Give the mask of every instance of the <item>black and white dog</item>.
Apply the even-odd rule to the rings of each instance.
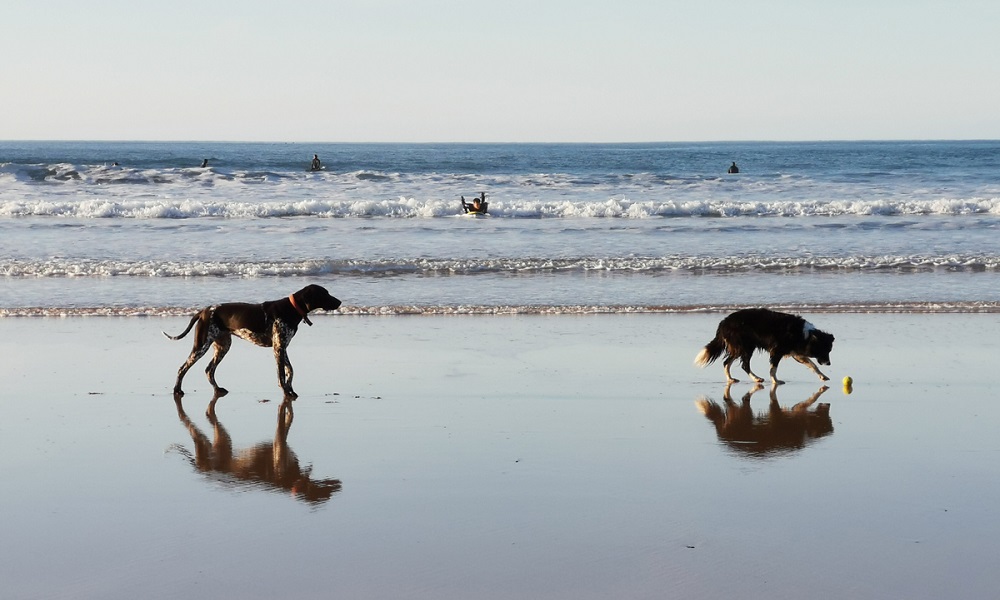
[[[725,353],[724,372],[728,382],[737,382],[730,373],[730,367],[738,358],[744,371],[757,383],[765,381],[750,370],[750,359],[756,350],[766,350],[770,357],[770,379],[775,384],[785,383],[776,378],[777,365],[783,357],[789,356],[808,367],[823,381],[829,380],[810,359],[815,358],[821,365],[830,365],[830,356],[835,336],[819,330],[799,316],[760,308],[737,310],[725,318],[719,324],[715,338],[709,342],[695,358],[695,364],[702,367],[712,363]]]

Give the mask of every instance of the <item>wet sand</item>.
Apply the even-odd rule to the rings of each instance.
[[[995,563],[1000,541],[1000,408],[993,385],[1000,340],[996,315],[860,314],[807,315],[817,326],[837,335],[827,392],[804,367],[787,360],[778,371],[788,384],[754,392],[746,381],[732,386],[728,405],[719,364],[700,370],[691,363],[722,315],[653,315],[444,317],[316,317],[290,347],[299,399],[282,412],[271,352],[237,341],[217,374],[229,391],[206,417],[211,394],[200,363],[189,373],[181,406],[170,395],[174,374],[189,350],[189,340],[170,342],[158,332],[183,330],[184,318],[1,318],[0,517],[0,581],[8,598],[346,597],[351,598],[942,598],[993,598],[1000,583]],[[854,393],[845,395],[839,380],[854,377]],[[766,359],[758,355],[755,370],[766,373]]]

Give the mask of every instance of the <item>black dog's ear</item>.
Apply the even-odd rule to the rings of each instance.
[[[815,330],[810,333],[810,339],[818,341],[828,341],[831,345],[835,339],[833,335],[819,330]]]

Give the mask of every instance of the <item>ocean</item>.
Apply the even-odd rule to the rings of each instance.
[[[3,393],[0,511],[4,514],[0,572],[5,598],[327,597],[488,598],[909,598],[996,597],[1000,494],[998,404],[991,400],[994,348],[1000,335],[1000,142],[906,142],[500,145],[1,142],[0,147],[0,317]],[[192,341],[168,342],[158,332],[180,333],[195,310],[213,303],[276,300],[312,282],[326,287],[345,304],[291,344],[298,400],[284,403],[272,353],[237,342],[216,376],[229,393],[218,397],[197,363],[184,380],[184,398],[171,392]],[[780,365],[781,387],[725,382],[721,365],[699,370],[691,361],[728,309],[762,305],[797,312],[837,338],[825,382],[789,358]],[[464,217],[459,200],[486,192],[490,217]],[[766,357],[752,358],[757,373],[768,373]],[[306,170],[317,153],[326,170]]]
[[[0,142],[0,316],[59,315],[173,315],[222,301],[262,301],[281,297],[316,282],[344,301],[344,314],[518,314],[719,311],[744,306],[786,307],[801,312],[1000,312],[1000,142],[992,141],[885,142],[570,144],[333,144],[94,142]],[[486,192],[490,217],[472,218],[461,215],[460,196],[468,198]],[[323,171],[307,170],[314,153],[323,161]],[[733,161],[741,173],[726,173]]]

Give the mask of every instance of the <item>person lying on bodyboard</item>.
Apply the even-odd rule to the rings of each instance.
[[[486,196],[485,192],[481,192],[480,196],[474,199],[471,203],[467,203],[463,195],[461,199],[462,206],[466,213],[486,214],[488,210],[488,203],[486,200]]]

